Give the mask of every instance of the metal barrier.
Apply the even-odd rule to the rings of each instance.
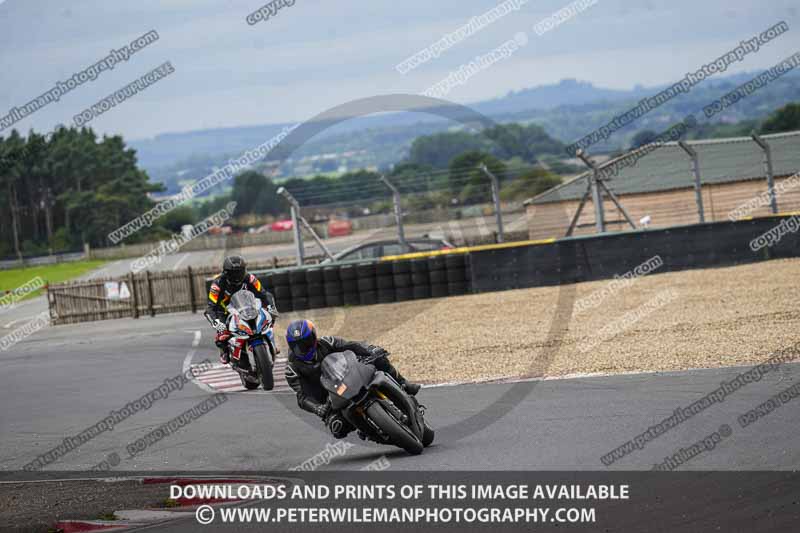
[[[778,242],[754,252],[749,244],[765,233],[793,220],[793,224],[800,224],[800,220],[792,215],[786,215],[745,220],[686,225],[667,228],[642,230],[562,239],[546,245],[491,247],[481,252],[471,254],[472,288],[473,292],[483,292],[607,279],[622,275],[658,255],[663,263],[658,272],[743,264],[775,258],[800,257],[800,241],[796,232],[787,232]]]
[[[0,270],[4,270],[56,264],[64,262],[70,262],[82,260],[86,258],[85,252],[72,252],[42,256],[38,256],[20,259],[6,260],[0,261]]]

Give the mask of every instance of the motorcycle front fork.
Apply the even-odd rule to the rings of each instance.
[[[256,368],[252,352],[248,347],[246,341],[239,339],[234,339],[229,346],[229,361],[232,368],[238,372],[252,372]],[[241,363],[244,359],[249,364],[249,368],[244,368]]]
[[[355,408],[346,408],[341,411],[342,416],[358,430],[376,442],[380,442],[374,438],[375,429],[366,421],[363,415],[366,407],[364,404]]]
[[[234,359],[232,355],[230,360],[232,365],[244,371],[255,373],[255,369],[257,368],[252,348],[251,349],[246,341],[237,340],[233,350],[239,350],[239,360]],[[265,339],[264,342],[270,352],[273,364],[274,364],[278,353],[277,348],[270,339]],[[243,357],[246,357],[249,364],[249,369],[241,368],[240,363]]]

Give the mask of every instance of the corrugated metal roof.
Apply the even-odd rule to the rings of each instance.
[[[668,142],[646,155],[642,149],[634,150],[598,166],[599,169],[610,168],[617,162],[636,155],[644,154],[634,165],[620,168],[619,173],[608,178],[605,184],[618,195],[664,191],[689,187],[693,186],[694,179],[688,154],[675,142]],[[765,177],[764,162],[764,153],[749,136],[723,139],[692,141],[685,142],[698,153],[702,184],[709,184],[733,182]],[[761,136],[771,147],[774,173],[776,177],[791,175],[800,171],[800,131]],[[588,171],[527,201],[536,204],[578,199],[582,197],[586,189],[586,180],[591,173]]]

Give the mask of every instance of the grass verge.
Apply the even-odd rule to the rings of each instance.
[[[11,291],[29,282],[37,277],[41,277],[46,283],[53,283],[71,280],[104,265],[107,261],[97,260],[88,260],[84,261],[78,261],[6,270],[0,270],[0,297],[7,291]],[[42,294],[43,288],[24,296],[21,300]]]

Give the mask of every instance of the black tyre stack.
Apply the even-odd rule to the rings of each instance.
[[[322,274],[324,289],[324,293],[325,303],[327,307],[339,307],[344,304],[343,293],[343,286],[339,274],[340,268],[337,266],[329,266],[322,269]]]
[[[359,305],[360,303],[356,266],[351,264],[343,265],[339,268],[339,275],[342,287],[342,297],[343,305]]]
[[[376,276],[377,272],[376,263],[362,263],[356,265],[357,283],[360,305],[369,305],[377,303],[377,289]]]
[[[323,279],[323,268],[315,267],[305,270],[305,278],[307,286],[308,309],[320,309],[326,307],[326,302]]]
[[[413,299],[423,299],[431,297],[431,287],[429,275],[429,267],[427,258],[420,258],[411,260],[411,269],[412,295]]]
[[[289,281],[292,304],[293,311],[300,311],[309,309],[309,302],[308,298],[309,294],[308,289],[308,284],[306,278],[306,271],[302,269],[298,269],[289,271]]]
[[[388,261],[379,261],[376,265],[376,277],[377,303],[392,303],[397,301],[392,262]]]
[[[448,295],[448,291],[447,274],[445,256],[432,256],[427,259],[428,261],[429,276],[431,285],[431,296],[435,298],[444,297]]]
[[[321,308],[396,302],[459,295],[470,292],[471,282],[470,263],[468,254],[448,254],[407,260],[370,262],[364,263],[318,266],[285,271],[271,271],[261,275],[262,283],[274,294],[279,311],[286,312]]]
[[[261,274],[257,276],[262,284],[262,288],[264,288],[275,296],[274,289],[273,290],[274,284],[274,272],[272,271],[266,272],[268,273]]]
[[[468,291],[470,274],[469,269],[468,257],[464,254],[451,254],[444,256],[446,271],[447,293],[452,296],[466,294]]]
[[[276,301],[276,306],[279,312],[288,312],[293,311],[291,294],[289,282],[289,274],[285,271],[279,271],[271,274],[271,282],[266,285],[268,291],[271,291]]]
[[[392,272],[395,291],[396,301],[401,302],[413,299],[413,287],[411,269],[411,260],[401,260],[392,262]]]

